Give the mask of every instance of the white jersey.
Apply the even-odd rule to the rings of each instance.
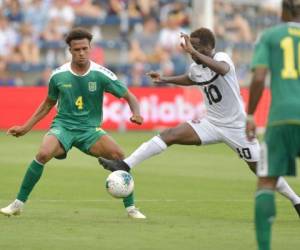
[[[207,67],[195,63],[191,63],[188,74],[188,77],[199,85],[204,95],[207,112],[207,120],[212,123],[218,126],[229,127],[235,127],[240,128],[245,126],[245,122],[246,116],[238,82],[235,71],[235,67],[230,57],[225,52],[219,52],[214,55],[213,60],[226,62],[230,66],[230,70],[223,76],[216,73]]]

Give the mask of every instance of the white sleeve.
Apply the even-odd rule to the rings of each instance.
[[[195,66],[197,66],[193,63],[192,63],[189,68],[188,73],[188,78],[193,81],[196,82],[197,82],[196,72],[195,71]]]
[[[211,83],[217,76],[218,75],[207,67],[204,67],[195,63],[192,63],[188,71],[188,75],[189,79],[201,85]]]
[[[230,68],[235,69],[235,68],[234,64],[232,60],[229,56],[229,55],[223,52],[220,52],[216,53],[213,59],[217,61],[223,62],[222,61],[227,63],[228,65],[229,63]]]

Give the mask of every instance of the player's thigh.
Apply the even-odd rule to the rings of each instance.
[[[248,164],[249,167],[254,170],[256,166],[257,161],[259,160],[260,148],[259,142],[256,138],[250,142],[247,138],[245,132],[245,128],[220,128],[220,132],[221,132],[223,138],[223,142],[225,143],[237,153],[240,158],[245,160]]]
[[[46,134],[43,139],[40,147],[36,156],[36,158],[39,162],[44,163],[48,162],[51,159],[56,156],[64,154],[65,152],[64,148],[61,145],[59,141],[56,137],[56,136],[50,134]]]
[[[253,173],[256,174],[257,164],[258,162],[257,161],[253,162],[249,161],[245,161],[248,166]]]
[[[56,137],[56,138],[59,142],[60,146],[60,150],[59,150],[55,153],[54,157],[58,159],[65,159],[67,156],[68,151],[72,148],[73,142],[76,135],[76,132],[69,130],[58,124],[53,125],[55,126],[50,127],[52,128],[48,131],[47,135],[50,136],[50,135]]]
[[[89,149],[89,154],[90,154],[96,157],[101,157],[99,156],[109,159],[123,159],[124,157],[124,153],[121,148],[115,141],[112,137],[106,134],[105,134],[98,138],[98,139]]]
[[[168,145],[176,144],[187,145],[200,145],[201,141],[199,137],[193,128],[187,123],[183,123],[175,127],[167,129],[160,133],[160,136],[164,142]]]
[[[267,129],[262,147],[260,160],[258,164],[257,172],[258,176],[262,177],[283,176],[287,175],[294,176],[296,173],[296,158],[299,154],[300,150],[300,126],[290,125],[281,125],[267,128]]]
[[[188,125],[193,132],[193,138],[196,142],[195,145],[204,145],[213,144],[217,143],[221,141],[221,138],[217,127],[204,118],[205,119],[199,120],[192,120],[187,122]]]

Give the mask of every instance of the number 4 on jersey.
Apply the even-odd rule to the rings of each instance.
[[[76,100],[75,104],[79,110],[82,110],[83,108],[83,100],[82,96],[79,96]]]

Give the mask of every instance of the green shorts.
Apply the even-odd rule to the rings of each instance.
[[[65,128],[65,127],[56,124],[56,125],[52,126],[50,130],[49,130],[47,134],[50,135],[54,135],[59,141],[63,147],[65,151],[65,155],[59,156],[55,158],[62,159],[66,158],[68,152],[73,146],[77,148],[83,152],[87,154],[89,154],[89,150],[96,142],[100,137],[106,134],[106,133],[103,129],[99,128],[92,128],[84,130],[71,130]]]
[[[300,150],[300,125],[292,125],[286,124],[284,125],[268,127],[265,136],[261,149],[260,159],[258,163],[257,171],[257,175],[261,177],[265,177],[288,176],[296,176],[296,157],[299,156]]]

